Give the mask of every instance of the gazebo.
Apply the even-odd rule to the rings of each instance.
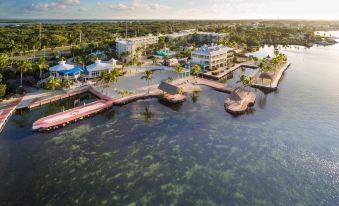
[[[263,84],[265,79],[267,80],[270,80],[270,85],[272,83],[273,79],[273,74],[267,73],[268,72],[264,72],[260,74],[259,77],[262,81]]]
[[[82,69],[81,68],[77,68],[73,65],[65,63],[67,62],[65,61],[60,61],[59,64],[50,68],[49,69],[51,75],[49,76],[53,76],[62,79],[77,79],[79,78],[82,71]]]

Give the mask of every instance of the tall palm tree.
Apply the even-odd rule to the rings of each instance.
[[[185,68],[180,65],[175,68],[175,73],[177,74],[178,80],[179,78],[180,73],[181,75],[185,72]]]
[[[73,62],[81,65],[82,65],[83,68],[83,70],[85,65],[84,64],[85,62],[81,56],[76,56],[73,61],[75,61]]]
[[[255,80],[253,76],[246,76],[244,73],[241,77],[241,81],[244,88],[252,86],[254,84]]]
[[[48,79],[46,83],[46,87],[49,89],[52,89],[54,93],[56,87],[60,86],[61,84],[61,80],[59,78],[55,77],[52,77]]]
[[[141,79],[145,79],[147,81],[148,87],[148,93],[150,93],[150,89],[149,86],[150,82],[153,78],[153,74],[154,72],[155,71],[151,70],[147,69],[149,70],[145,70],[143,76],[142,75]]]
[[[49,65],[45,59],[46,58],[40,58],[37,64],[37,66],[39,70],[40,74],[39,72],[39,78],[42,79],[42,71],[48,69],[49,67]]]
[[[200,73],[201,71],[201,66],[200,65],[197,65],[193,66],[191,71],[192,75],[194,75],[196,81],[197,81],[196,78]]]
[[[62,82],[62,86],[66,88],[68,88],[72,85],[73,81],[69,79],[64,79]]]
[[[20,72],[20,84],[22,88],[23,82],[23,72],[27,72],[27,71],[32,69],[32,62],[28,60],[21,60],[23,61],[19,61],[17,67],[17,68]]]
[[[5,53],[1,53],[0,56],[0,68],[1,70],[6,69],[9,65],[9,58],[7,54]]]

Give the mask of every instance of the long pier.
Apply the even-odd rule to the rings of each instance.
[[[204,85],[212,88],[218,91],[227,93],[231,93],[234,89],[233,87],[227,85],[227,84],[214,81],[206,79],[200,78],[196,78],[196,82],[191,82],[194,84],[200,85]]]
[[[0,132],[1,132],[7,122],[7,121],[16,109],[17,105],[21,102],[23,97],[19,97],[8,105],[7,106],[5,109],[0,110]]]
[[[237,64],[232,67],[227,69],[223,68],[216,70],[217,72],[221,72],[217,75],[214,75],[211,73],[216,71],[211,71],[204,73],[201,74],[201,76],[211,79],[215,80],[219,80],[225,77],[229,74],[238,69],[242,67],[252,68],[255,69],[259,67],[257,66],[256,66],[254,61],[248,61],[246,62]]]
[[[272,91],[277,90],[279,83],[282,77],[285,72],[290,66],[291,64],[287,62],[285,64],[281,66],[281,68],[277,71],[276,72],[274,76],[273,74],[273,78],[270,83],[271,84],[265,84],[259,77],[261,73],[261,71],[257,71],[259,72],[255,75],[255,84],[252,85],[252,87],[261,89],[270,90]]]

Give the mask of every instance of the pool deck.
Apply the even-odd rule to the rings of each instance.
[[[14,100],[14,101],[7,105],[7,107],[1,110],[0,111],[0,132],[1,132],[10,116],[11,116],[16,109],[18,104],[22,101],[23,97],[20,97]]]
[[[265,84],[259,77],[261,73],[261,71],[257,71],[259,72],[255,75],[255,84],[252,85],[252,87],[256,88],[269,90],[272,91],[277,90],[278,88],[279,83],[282,77],[285,72],[290,66],[291,64],[287,62],[285,64],[281,66],[279,70],[274,74],[273,79],[270,83],[271,84]]]
[[[254,61],[247,61],[245,62],[236,64],[232,67],[227,69],[228,68],[220,68],[212,72],[218,71],[221,72],[217,75],[213,75],[211,71],[204,73],[201,74],[201,76],[211,79],[215,80],[219,80],[223,78],[232,72],[242,67],[254,68],[258,68],[255,63]]]

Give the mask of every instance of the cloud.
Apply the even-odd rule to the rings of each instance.
[[[144,11],[152,11],[154,12],[164,10],[169,8],[169,6],[157,3],[145,3],[144,1],[140,0],[134,0],[132,4],[130,5],[125,4],[121,3],[109,5],[108,7],[113,10],[118,11],[129,11],[133,12]],[[99,6],[106,6],[99,2],[96,4]]]
[[[80,5],[80,0],[57,0],[56,2],[48,3],[34,3],[24,9],[27,11],[47,11],[57,9],[65,9],[69,6],[75,6]]]
[[[77,10],[80,12],[86,12],[88,9],[86,7],[82,7]]]

